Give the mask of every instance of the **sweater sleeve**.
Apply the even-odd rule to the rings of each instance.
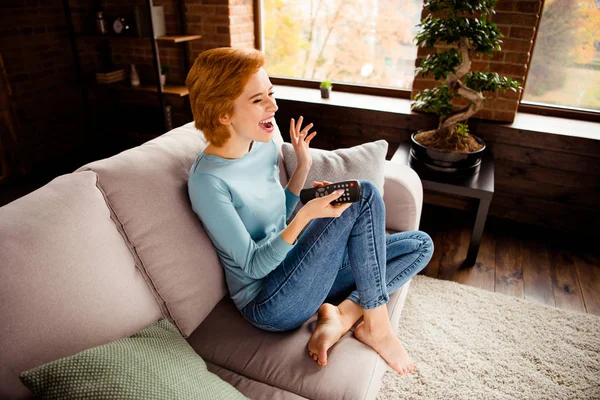
[[[284,190],[285,195],[286,211],[286,220],[288,220],[293,212],[299,200],[299,196],[296,195],[289,191],[287,187]]]
[[[200,219],[220,256],[232,261],[244,271],[251,278],[260,279],[267,275],[279,265],[294,245],[287,243],[282,237],[281,232],[259,246],[251,237],[235,209],[230,192],[224,182],[219,178],[206,174],[197,174],[188,184],[188,190],[193,209]]]

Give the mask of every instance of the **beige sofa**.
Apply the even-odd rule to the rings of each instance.
[[[308,356],[306,345],[314,327],[316,316],[293,332],[271,333],[258,330],[241,318],[227,294],[221,266],[210,241],[190,206],[187,191],[188,171],[196,156],[207,145],[202,134],[189,123],[140,146],[106,159],[91,163],[70,174],[60,176],[36,191],[0,208],[0,399],[27,398],[32,394],[17,380],[20,371],[130,335],[165,317],[172,320],[211,369],[251,399],[374,399],[388,365],[373,351],[347,333],[331,350],[328,366],[321,368]],[[417,229],[422,203],[422,187],[417,175],[409,168],[387,161],[384,196],[387,212],[387,226],[392,232]],[[397,327],[408,288],[407,284],[392,296],[388,307],[392,324]],[[288,182],[280,157],[280,173],[283,186]],[[276,141],[283,142],[276,130]]]

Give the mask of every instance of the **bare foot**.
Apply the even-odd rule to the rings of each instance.
[[[391,329],[385,328],[377,332],[369,331],[363,320],[355,329],[354,334],[356,338],[376,351],[388,364],[393,369],[400,375],[413,372],[417,369],[416,365],[412,362],[405,349],[398,338]]]
[[[324,366],[327,364],[327,350],[333,346],[349,328],[344,323],[338,308],[331,304],[325,303],[319,307],[317,325],[315,330],[308,343],[309,354],[319,365]]]

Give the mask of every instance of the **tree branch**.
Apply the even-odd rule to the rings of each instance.
[[[335,22],[336,22],[340,12],[346,1],[347,0],[343,0],[339,7],[338,7],[336,11],[331,25],[328,30],[324,41],[316,60],[318,61],[322,56],[324,52],[327,45],[327,43],[331,33],[335,26]],[[311,79],[314,79],[317,67],[315,65],[315,67],[312,74]]]
[[[447,117],[440,120],[439,128],[440,130],[447,129],[459,122],[466,120],[483,108],[485,99],[481,92],[477,92],[467,87],[461,82],[457,80],[458,88],[458,93],[462,96],[468,99],[471,103],[470,105],[448,115]]]
[[[447,76],[446,81],[449,87],[452,88],[456,86],[455,82],[463,77],[470,71],[471,65],[471,61],[469,53],[469,43],[467,37],[461,37],[458,47],[458,51],[461,55],[462,61],[458,68],[456,70],[456,74],[452,73]]]
[[[315,16],[311,15],[311,21],[309,31],[309,43],[310,41],[311,45],[309,48],[306,53],[302,75],[304,78],[306,75],[307,67],[312,48],[312,43],[314,26],[319,13],[322,1],[320,0],[319,0],[314,15]],[[311,4],[312,6],[312,1]]]
[[[469,42],[467,37],[461,37],[458,46],[458,51],[461,53],[462,61],[455,74],[453,73],[447,76],[446,81],[449,88],[467,99],[471,104],[456,111],[440,119],[438,130],[445,130],[450,128],[457,123],[466,120],[471,116],[476,113],[482,108],[485,99],[481,93],[471,89],[464,85],[460,80],[463,77],[470,71],[471,65],[471,61],[469,53]]]
[[[462,57],[462,64],[458,67],[456,75],[457,79],[461,79],[470,71],[471,67],[471,61],[469,51],[469,42],[467,37],[461,37],[458,47]]]

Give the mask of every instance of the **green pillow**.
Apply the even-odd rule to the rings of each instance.
[[[20,380],[35,394],[48,399],[131,399],[245,399],[245,397],[231,385],[207,370],[206,364],[168,320],[162,319],[151,326],[129,337],[83,351],[77,354],[51,362],[21,373]]]

